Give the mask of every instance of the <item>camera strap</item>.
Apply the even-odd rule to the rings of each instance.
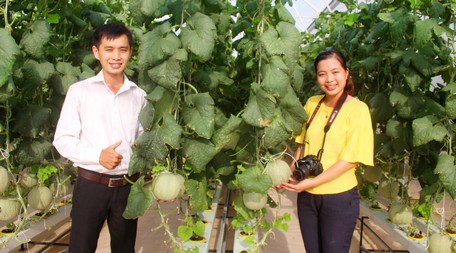
[[[326,124],[324,128],[324,134],[322,146],[317,155],[317,159],[321,160],[322,155],[326,138],[326,135],[335,119],[343,104],[348,96],[346,92],[344,92],[338,100]],[[310,124],[314,118],[322,103],[324,102],[325,96],[319,101],[319,102],[313,113],[308,121],[306,125],[306,134],[308,128]],[[305,137],[304,135],[304,139],[305,141]]]

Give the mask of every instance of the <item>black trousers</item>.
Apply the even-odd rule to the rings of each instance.
[[[359,215],[359,194],[356,187],[348,191],[342,193],[317,195],[306,192],[299,193],[297,201],[298,209],[298,213],[300,228],[305,247],[307,253],[348,253],[350,248],[351,241],[356,224],[356,221]]]
[[[91,253],[96,251],[99,235],[105,221],[107,222],[111,239],[110,244],[112,253],[126,253],[135,252],[134,248],[136,239],[137,223],[137,219],[126,219],[121,216],[124,211],[127,203],[129,193],[131,188],[131,184],[121,187],[113,187],[111,188],[106,185],[95,182],[79,177],[75,186],[73,194],[73,202],[71,214],[72,222],[71,228],[69,253]]]

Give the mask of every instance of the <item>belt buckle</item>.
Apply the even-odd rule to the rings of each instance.
[[[108,185],[108,187],[120,187],[126,185],[126,180],[123,178],[109,178]]]

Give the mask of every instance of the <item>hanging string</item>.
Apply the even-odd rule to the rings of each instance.
[[[443,232],[444,230],[446,225],[445,224],[445,214],[446,196],[446,190],[444,190],[444,193],[442,203],[442,207],[440,208],[436,208],[437,215],[438,214],[439,214],[441,219],[440,222],[440,227]]]

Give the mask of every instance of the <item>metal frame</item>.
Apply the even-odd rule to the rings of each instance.
[[[367,252],[365,253],[378,252],[403,253],[410,253],[410,251],[406,250],[396,250],[389,247],[387,243],[379,236],[373,230],[369,225],[365,223],[365,220],[370,218],[367,216],[363,216],[359,219],[361,223],[360,233],[359,252],[360,253]],[[388,249],[368,249],[363,246],[363,240],[364,228],[366,228]]]

